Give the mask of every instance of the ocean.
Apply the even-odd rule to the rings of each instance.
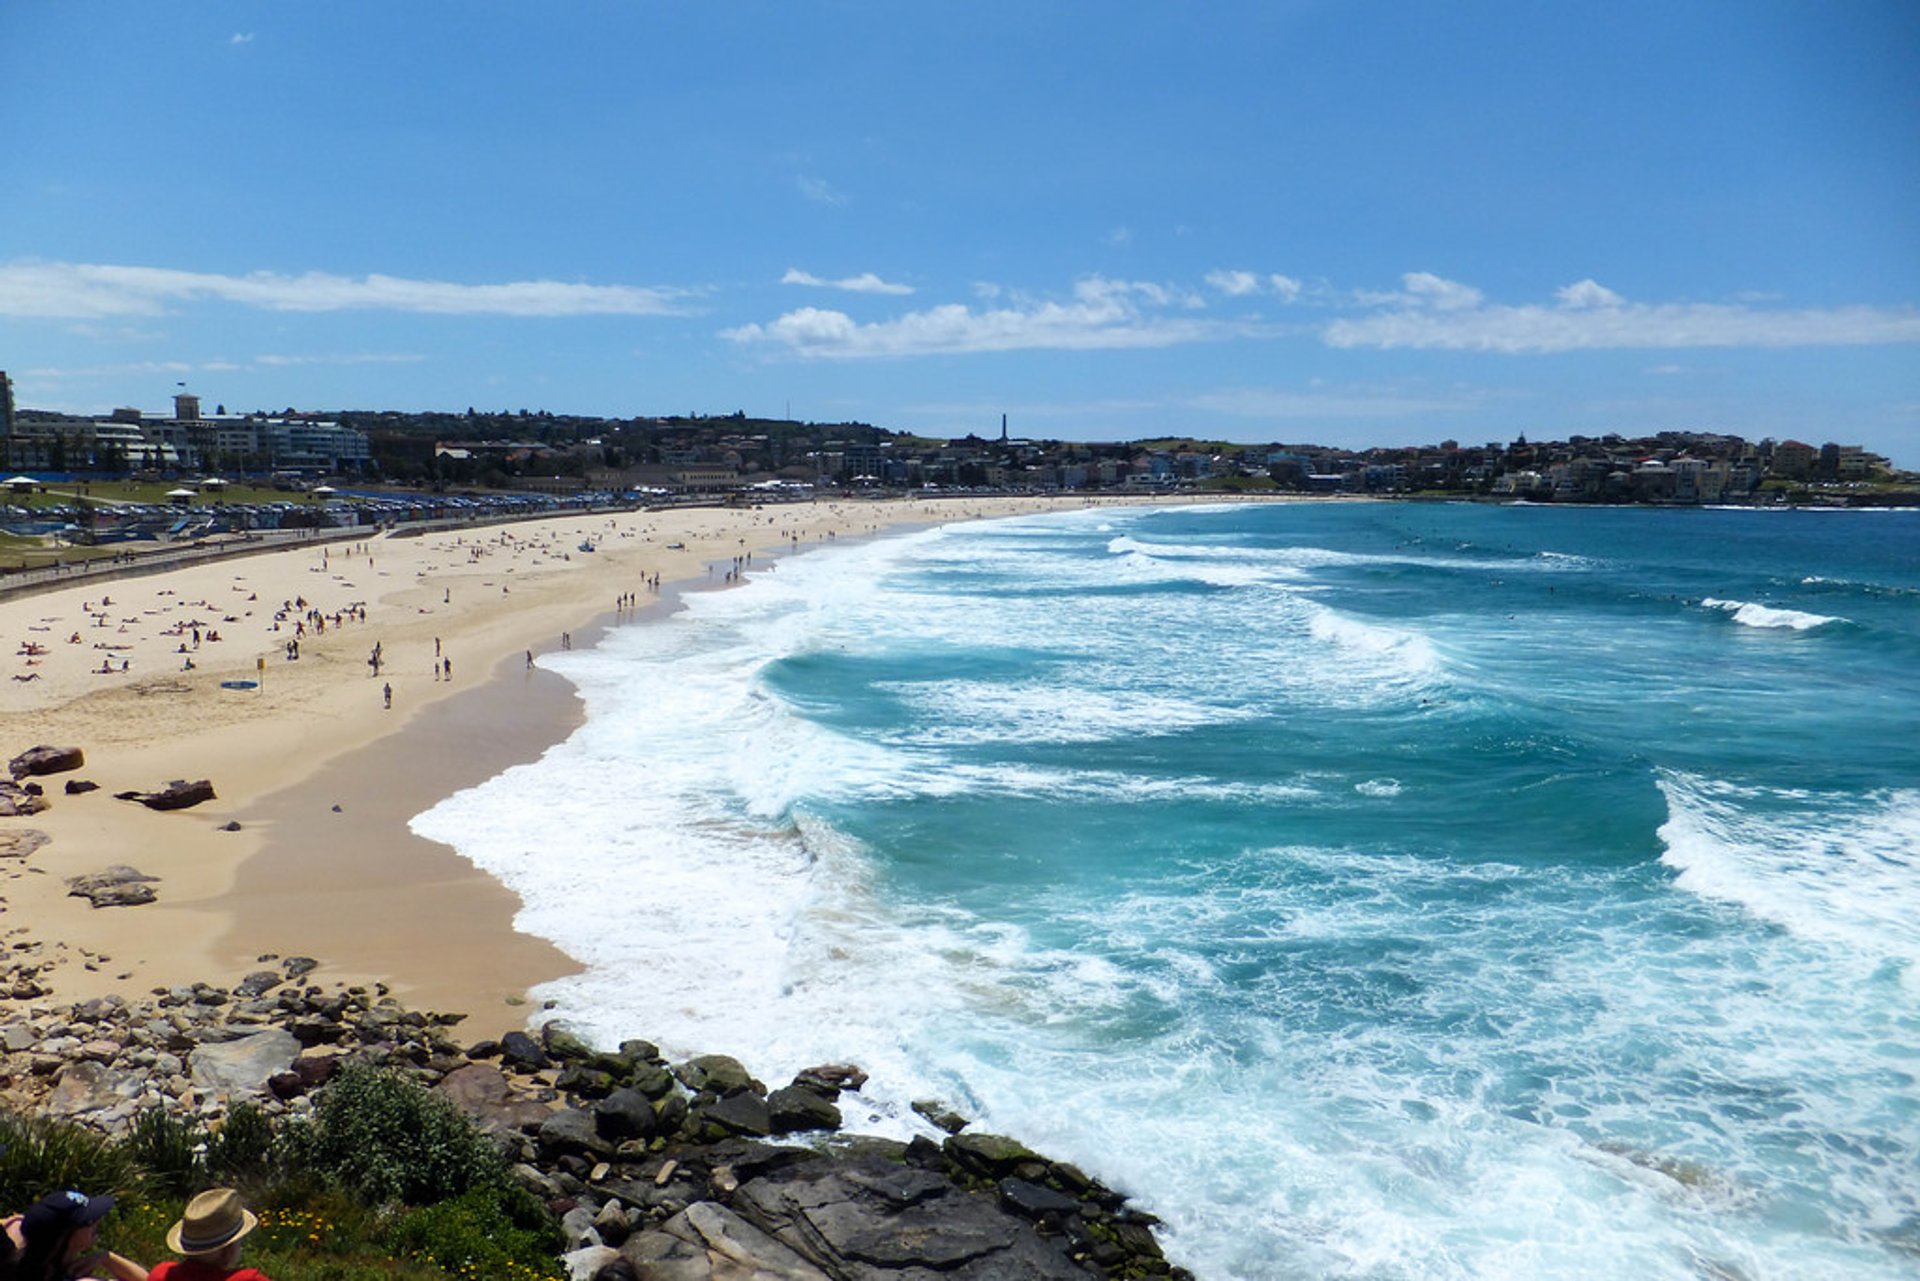
[[[730,590],[689,593],[670,619],[613,629],[598,646],[542,658],[580,687],[588,717],[567,742],[414,820],[524,897],[518,928],[552,939],[586,968],[537,992],[598,1041],[644,1036],[675,1053],[732,1052],[774,1086],[815,1062],[856,1061],[874,1075],[865,1097],[847,1096],[849,1129],[911,1134],[910,1101],[929,1097],[1105,1179],[1163,1218],[1169,1255],[1205,1278],[1890,1278],[1920,1275],[1920,512],[1608,509],[1363,502],[1106,509],[962,524],[789,556]]]

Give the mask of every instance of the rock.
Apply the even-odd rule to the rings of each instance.
[[[501,1039],[501,1050],[503,1061],[509,1065],[523,1071],[539,1071],[552,1066],[551,1061],[538,1043],[526,1033],[518,1030],[507,1032]]]
[[[944,1144],[945,1153],[962,1169],[979,1177],[998,1178],[1012,1174],[1018,1166],[1039,1160],[1038,1155],[1015,1140],[1002,1136],[986,1134],[962,1135],[950,1137]]]
[[[60,1070],[56,1083],[44,1106],[47,1113],[58,1117],[69,1118],[113,1107],[139,1094],[142,1082],[139,1074],[116,1070],[102,1063],[84,1060],[70,1063]]]
[[[725,1097],[703,1109],[705,1119],[734,1134],[761,1137],[772,1134],[770,1110],[766,1099],[754,1093],[742,1091]]]
[[[0,816],[26,816],[49,809],[50,804],[43,795],[36,794],[12,782],[0,781]]]
[[[913,1111],[940,1129],[949,1134],[958,1134],[970,1124],[969,1120],[948,1108],[936,1100],[914,1100],[911,1105]]]
[[[1005,1208],[1026,1218],[1036,1220],[1048,1215],[1063,1216],[1079,1211],[1078,1201],[1071,1197],[1042,1185],[1015,1178],[1001,1180],[998,1189],[1000,1204]]]
[[[235,986],[234,991],[239,996],[249,999],[259,996],[279,985],[284,981],[280,974],[271,970],[263,970],[249,973]]]
[[[561,1221],[561,1228],[568,1251],[603,1245],[594,1226],[595,1212],[584,1206],[577,1206],[566,1212]]]
[[[1059,1244],[1042,1239],[1027,1222],[1005,1212],[986,1199],[969,1195],[938,1175],[869,1158],[848,1161],[809,1163],[741,1187],[732,1204],[741,1217],[785,1243],[806,1242],[808,1256],[831,1275],[862,1278],[935,1274],[953,1281],[1086,1281],[1087,1273],[1068,1257]]]
[[[290,981],[303,977],[318,967],[318,962],[310,957],[298,956],[287,958],[282,961],[282,967]]]
[[[8,769],[13,779],[71,771],[81,768],[85,765],[84,751],[78,747],[36,746],[9,760]]]
[[[723,1096],[749,1090],[761,1095],[766,1094],[765,1086],[756,1080],[737,1059],[723,1055],[705,1055],[690,1060],[675,1067],[673,1072],[690,1090],[707,1091]]]
[[[32,829],[17,829],[0,833],[0,857],[10,857],[25,858],[46,844],[49,839],[46,833]]]
[[[538,1128],[550,1116],[550,1110],[532,1101],[515,1096],[505,1075],[489,1064],[470,1063],[449,1073],[434,1088],[474,1121],[483,1131],[496,1136],[518,1133]]]
[[[216,830],[224,832],[237,832],[242,830],[242,825],[236,820],[231,820],[226,823],[219,825]]]
[[[820,1094],[830,1102],[836,1101],[841,1090],[858,1091],[869,1079],[868,1074],[857,1066],[849,1064],[824,1064],[804,1069],[796,1075],[792,1083],[796,1087],[810,1089]]]
[[[293,1034],[282,1028],[271,1029],[219,1044],[201,1044],[192,1051],[188,1061],[192,1083],[208,1091],[233,1096],[249,1096],[263,1093],[270,1078],[291,1069],[300,1054],[300,1043]]]
[[[813,1090],[797,1086],[790,1086],[771,1092],[766,1101],[772,1134],[782,1134],[808,1130],[838,1130],[842,1123],[842,1115],[836,1106]]]
[[[73,779],[66,782],[63,789],[67,795],[79,795],[89,793],[98,789],[100,785],[89,780]]]
[[[551,1114],[540,1124],[537,1141],[542,1152],[555,1156],[582,1155],[598,1158],[611,1157],[615,1146],[599,1136],[593,1114],[577,1109],[562,1109]]]
[[[632,1221],[617,1199],[609,1199],[593,1218],[593,1226],[600,1239],[608,1245],[616,1247],[623,1243],[631,1233]]]
[[[130,866],[114,865],[100,872],[68,878],[69,896],[88,898],[93,908],[135,905],[153,902],[158,894],[150,887],[160,878],[145,875]]]
[[[158,791],[146,793],[130,792],[115,793],[116,798],[134,800],[154,810],[168,811],[186,808],[217,798],[210,780],[173,780]]]
[[[605,1245],[587,1245],[561,1255],[560,1262],[566,1271],[570,1281],[592,1281],[601,1269],[621,1257],[618,1250]]]
[[[648,1138],[654,1133],[656,1118],[651,1101],[639,1091],[622,1087],[594,1104],[592,1109],[599,1135],[615,1143],[636,1138]]]
[[[541,1038],[545,1052],[553,1059],[583,1061],[594,1058],[597,1052],[580,1037],[557,1024],[550,1022],[543,1026]]]
[[[659,1229],[630,1237],[621,1251],[638,1276],[658,1281],[832,1281],[829,1274],[725,1206],[703,1200],[672,1216]]]

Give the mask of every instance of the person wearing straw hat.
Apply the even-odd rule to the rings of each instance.
[[[235,1189],[215,1188],[197,1195],[186,1207],[182,1218],[168,1230],[167,1246],[183,1259],[159,1263],[148,1275],[148,1281],[270,1281],[263,1273],[251,1268],[238,1267],[244,1237],[258,1225],[258,1218],[243,1206]]]

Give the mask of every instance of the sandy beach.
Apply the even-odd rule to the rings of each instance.
[[[42,779],[52,807],[34,816],[0,818],[0,835],[33,829],[49,838],[25,857],[0,855],[0,936],[11,962],[51,963],[34,981],[63,1000],[201,981],[232,983],[270,954],[316,957],[328,982],[384,983],[412,1005],[468,1013],[468,1034],[492,1033],[527,1022],[526,990],[574,968],[564,953],[511,927],[518,900],[447,848],[412,835],[406,821],[443,797],[538,755],[577,726],[581,710],[570,685],[538,667],[538,656],[571,641],[587,645],[600,627],[643,625],[670,604],[649,585],[724,589],[738,556],[759,558],[908,526],[1089,504],[1086,498],[982,498],[959,500],[843,501],[564,517],[410,536],[401,532],[0,599],[8,678],[0,683],[0,749],[9,758],[39,743],[84,749],[84,769]],[[68,894],[67,879],[118,864],[158,878],[156,903],[99,910]],[[183,811],[157,812],[113,794],[156,789],[175,779],[210,779],[218,798]],[[99,790],[68,796],[63,785],[78,777]]]

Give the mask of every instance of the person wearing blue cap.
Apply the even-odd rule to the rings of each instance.
[[[76,1190],[50,1193],[21,1214],[6,1220],[3,1225],[15,1253],[11,1263],[11,1276],[17,1281],[79,1281],[83,1279],[122,1281],[147,1281],[147,1269],[111,1251],[94,1249],[98,1222],[115,1206],[111,1194],[93,1197]]]

